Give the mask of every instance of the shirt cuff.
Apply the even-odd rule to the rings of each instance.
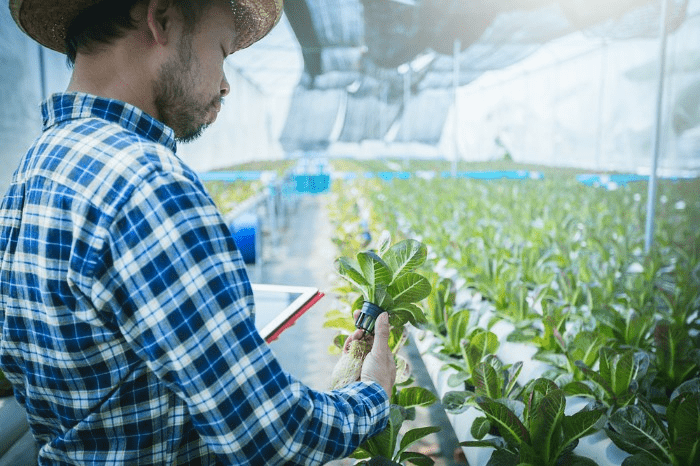
[[[370,437],[384,430],[387,426],[390,412],[390,400],[385,391],[379,383],[375,382],[355,382],[337,390],[341,392],[345,392],[353,398],[361,400],[361,406],[356,406],[356,411],[367,417],[367,437]]]

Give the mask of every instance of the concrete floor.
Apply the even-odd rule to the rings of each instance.
[[[278,245],[269,245],[267,240],[263,242],[262,267],[250,266],[251,282],[286,285],[315,286],[325,293],[324,297],[302,316],[275,341],[270,344],[282,366],[293,375],[314,389],[327,390],[330,374],[339,356],[330,355],[328,349],[335,335],[335,330],[322,328],[326,312],[338,306],[332,292],[335,274],[333,267],[336,251],[331,239],[333,230],[326,214],[327,195],[308,195],[300,199],[284,230],[280,234]],[[454,451],[461,452],[455,435],[442,407],[437,404],[429,408],[417,408],[417,420],[403,425],[417,427],[435,425],[443,428],[440,432],[427,437],[416,446],[416,450],[431,456],[437,466],[462,466],[467,464],[466,460],[454,458]],[[435,390],[415,346],[410,342],[403,350],[403,355],[409,359],[417,384]],[[339,466],[352,465],[354,460],[346,460],[331,461],[327,466]]]

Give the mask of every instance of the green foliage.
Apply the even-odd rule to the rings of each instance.
[[[640,398],[638,404],[625,406],[611,415],[605,429],[608,435],[617,446],[632,455],[623,462],[623,466],[638,465],[658,465],[693,466],[700,463],[700,379],[693,379],[680,385],[671,396],[671,400],[664,416],[658,412],[651,404]]]
[[[515,399],[521,392],[517,384],[517,378],[522,369],[522,362],[517,362],[512,365],[505,365],[493,355],[487,355],[484,360],[476,364],[469,380],[472,388],[468,390],[448,391],[443,397],[442,403],[446,411],[454,414],[458,414],[465,411],[469,406],[474,404],[474,400],[478,397],[485,397],[493,399]]]
[[[459,358],[455,358],[449,353],[441,352],[437,355],[446,363],[445,366],[455,369],[458,373],[451,375],[449,383],[452,386],[456,386],[463,381],[467,381],[470,385],[474,385],[473,376],[477,366],[488,356],[494,356],[499,346],[499,342],[497,336],[492,332],[479,328],[475,328],[469,333],[464,333],[465,337],[460,339],[458,351]]]
[[[633,309],[619,308],[615,308],[611,306],[594,308],[592,313],[598,323],[598,329],[601,335],[604,335],[624,346],[641,349],[650,349],[650,334],[654,326],[654,319],[650,316],[646,315],[642,315]]]
[[[423,310],[415,304],[431,295],[432,288],[428,279],[415,271],[425,262],[427,254],[426,246],[416,240],[403,240],[391,246],[391,236],[386,232],[378,238],[375,250],[363,251],[356,254],[356,263],[342,256],[336,260],[337,273],[351,286],[343,290],[346,302],[350,302],[350,312],[360,309],[365,300],[378,305],[389,313],[391,329],[389,344],[397,364],[397,376],[391,400],[392,405],[388,424],[385,430],[367,440],[353,453],[352,457],[361,460],[360,464],[399,465],[409,463],[428,466],[434,461],[424,454],[408,450],[413,444],[429,434],[439,431],[439,427],[429,426],[410,429],[401,434],[404,421],[415,419],[415,408],[433,405],[438,399],[433,393],[422,387],[408,386],[412,381],[407,361],[396,353],[406,342],[405,324],[410,323],[416,326],[426,322]],[[349,333],[356,327],[346,313],[335,310],[327,313],[325,325]],[[349,298],[355,291],[361,293],[356,299]],[[342,344],[344,337],[337,337],[336,344]]]
[[[650,358],[647,353],[638,351],[632,348],[623,349],[618,351],[609,347],[600,348],[599,367],[597,371],[591,369],[592,365],[579,359],[576,363],[591,385],[578,382],[572,382],[563,388],[569,395],[593,396],[614,410],[627,405],[634,401],[637,390],[642,380],[646,375],[650,365]]]
[[[462,310],[454,313],[447,318],[446,325],[446,335],[439,335],[443,341],[444,348],[441,352],[448,355],[460,355],[461,353],[464,339],[467,335],[470,327],[470,323],[471,315],[469,310]]]
[[[542,378],[533,381],[525,388],[521,401],[510,401],[483,396],[476,397],[476,403],[486,416],[479,417],[473,424],[471,432],[476,441],[461,442],[462,446],[492,447],[496,449],[487,465],[511,465],[528,464],[542,466],[553,466],[559,464],[596,464],[592,461],[573,455],[573,450],[581,437],[592,434],[600,428],[601,421],[605,419],[605,408],[591,405],[572,415],[565,415],[566,400],[564,391],[550,380]],[[487,433],[494,429],[498,432],[499,438],[484,439]]]
[[[680,324],[663,320],[657,323],[654,332],[655,352],[659,383],[667,389],[673,389],[694,375],[698,375],[700,367],[700,349],[690,335],[688,327],[684,323]]]
[[[432,289],[428,279],[416,271],[426,261],[427,249],[423,243],[412,239],[407,239],[390,246],[390,235],[386,231],[379,240],[379,251],[361,251],[356,256],[356,263],[342,256],[336,260],[336,269],[339,275],[356,288],[362,295],[364,301],[375,304],[392,315],[392,326],[401,326],[407,322],[417,326],[427,322],[423,310],[415,304],[429,296]]]
[[[440,427],[435,426],[419,427],[407,430],[401,435],[401,428],[405,420],[411,420],[415,417],[412,412],[415,407],[432,405],[437,399],[433,393],[423,387],[409,387],[398,391],[393,395],[389,421],[387,427],[384,431],[365,441],[350,457],[366,461],[359,463],[371,465],[376,464],[399,465],[409,463],[421,466],[434,464],[433,460],[427,456],[417,452],[408,451],[409,447],[428,435],[439,431]]]
[[[436,273],[427,274],[433,291],[426,299],[426,322],[425,327],[433,333],[437,335],[446,335],[448,327],[447,321],[454,311],[455,297],[454,283],[452,279],[442,278]]]
[[[507,394],[495,399],[495,376],[483,376],[477,388],[474,374],[503,374],[493,366],[494,354],[480,353],[483,359],[477,363],[467,341],[481,316],[479,309],[458,301],[454,294],[467,288],[485,300],[498,317],[514,324],[516,329],[507,339],[535,345],[538,359],[552,366],[545,376],[552,378],[566,395],[585,395],[603,403],[611,417],[644,409],[646,398],[661,412],[673,413],[672,392],[700,376],[700,202],[697,196],[700,180],[680,181],[660,180],[653,251],[644,253],[646,182],[639,182],[611,191],[583,186],[569,173],[563,178],[545,170],[545,180],[498,181],[434,178],[380,184],[374,180],[353,185],[367,199],[378,228],[388,228],[406,237],[420,238],[429,247],[426,265],[434,267],[436,274],[429,276],[434,291],[426,302],[427,328],[441,339],[440,356],[446,365],[461,372],[451,380],[466,383],[465,388],[443,398],[443,404],[458,411],[475,404],[478,396],[498,402],[519,416],[516,405],[522,389],[516,386]],[[497,447],[489,464],[539,463],[530,457],[526,446],[522,453],[509,450],[503,436],[478,441]],[[479,435],[495,430],[493,420],[486,416],[472,426]],[[633,454],[624,464],[652,464],[648,454]],[[684,462],[656,451],[657,460],[676,465]],[[684,438],[677,447],[678,452],[694,442]],[[671,431],[670,420],[659,414],[662,424]],[[682,405],[682,414],[694,409],[692,403]],[[685,429],[696,433],[697,429],[680,421]],[[579,464],[569,457],[566,464]]]
[[[572,380],[581,380],[585,377],[580,368],[580,362],[586,366],[593,366],[598,359],[599,351],[606,340],[605,336],[593,331],[582,331],[578,333],[567,343],[557,327],[545,324],[545,332],[550,332],[551,338],[550,343],[556,348],[547,350],[541,348],[534,357],[540,360],[549,363],[555,368],[551,374],[568,374]]]

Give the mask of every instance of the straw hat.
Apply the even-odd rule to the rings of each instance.
[[[65,53],[65,37],[67,28],[80,11],[101,1],[102,0],[9,0],[9,7],[13,18],[22,31],[41,44],[60,53]],[[230,0],[236,19],[235,29],[238,35],[237,49],[246,48],[266,35],[277,23],[281,17],[283,0]],[[122,1],[120,0],[103,0],[107,1]]]

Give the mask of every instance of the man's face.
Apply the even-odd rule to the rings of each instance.
[[[233,40],[234,36],[232,14],[227,2],[219,2],[206,10],[193,31],[185,31],[179,38],[177,54],[162,65],[158,78],[154,83],[155,105],[161,120],[173,129],[177,140],[181,142],[189,142],[200,136],[205,128],[215,120],[225,95],[230,91],[223,69],[223,62],[227,55],[233,52]]]

